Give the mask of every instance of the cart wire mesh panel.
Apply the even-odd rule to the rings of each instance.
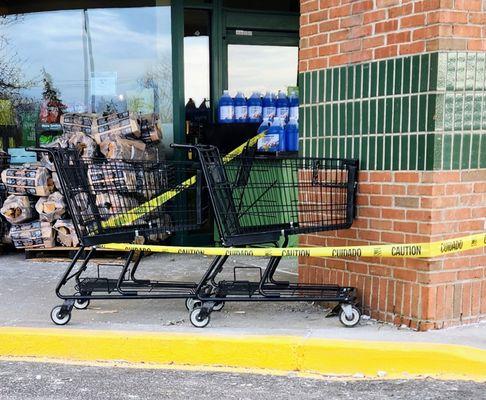
[[[222,163],[219,153],[216,148],[200,148],[199,155],[209,190],[219,230],[224,244],[228,246],[275,242],[280,236],[350,228],[354,217],[355,194],[357,183],[357,160],[289,157],[271,158],[262,156],[246,157],[238,157],[226,164]]]
[[[51,150],[61,184],[80,238],[85,246],[111,242],[133,241],[139,235],[150,241],[156,242],[169,233],[199,229],[207,219],[207,207],[202,207],[203,186],[202,174],[198,163],[187,161],[130,161],[80,158],[76,150]]]

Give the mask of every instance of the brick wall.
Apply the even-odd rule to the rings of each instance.
[[[422,330],[447,327],[464,323],[477,322],[486,315],[486,250],[481,249],[451,256],[431,259],[349,258],[345,259],[331,259],[310,257],[300,259],[300,281],[307,283],[323,283],[327,282],[357,287],[361,304],[365,313],[377,319]],[[307,235],[300,237],[300,244],[304,246],[347,246],[377,244],[427,242],[457,237],[482,232],[486,229],[486,169],[475,171],[431,172],[361,172],[359,177],[358,216],[352,228],[345,231]]]
[[[393,57],[398,55],[417,54],[425,51],[456,50],[486,51],[486,1],[481,0],[315,0],[301,0],[301,8],[300,72],[344,64]]]
[[[300,86],[302,92],[300,149],[304,156],[356,158],[360,160],[360,185],[358,191],[358,217],[350,230],[303,236],[300,243],[307,246],[366,245],[376,243],[401,243],[428,242],[486,231],[486,1],[432,0],[422,1],[400,0],[333,0],[303,1],[301,21]],[[302,282],[331,282],[358,287],[361,303],[365,312],[379,319],[424,330],[474,322],[486,317],[486,249],[431,259],[344,259],[300,258],[299,275]]]

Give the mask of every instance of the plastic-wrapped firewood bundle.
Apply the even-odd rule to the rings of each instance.
[[[88,166],[88,177],[90,188],[93,193],[101,192],[114,191],[121,194],[134,193],[146,199],[152,198],[158,188],[157,182],[160,181],[160,170],[147,170],[140,166],[127,163],[121,161],[110,160],[106,163],[94,164]]]
[[[135,117],[128,111],[124,112],[111,114],[103,117],[96,118],[96,131],[92,136],[99,145],[114,135],[126,138],[140,138],[140,128]]]
[[[133,140],[110,136],[107,140],[100,143],[100,152],[108,159],[115,159],[127,161],[155,161],[159,158],[155,148],[147,147],[142,141]]]
[[[55,186],[57,190],[58,189],[60,193],[63,193],[62,187],[60,182],[59,177],[56,171],[52,171],[52,178]]]
[[[41,155],[40,162],[41,166],[42,166],[48,169],[51,173],[55,170],[55,166],[53,160],[52,161],[52,156],[47,153],[42,153]]]
[[[139,205],[139,203],[136,199],[129,196],[123,195],[117,193],[109,192],[104,193],[100,193],[96,194],[96,204],[100,213],[101,218],[105,219],[114,216],[118,216],[123,213],[129,212],[133,209]]]
[[[39,218],[41,221],[52,222],[62,217],[66,211],[66,205],[64,200],[64,196],[59,192],[55,192],[47,197],[40,197],[36,203],[35,208],[39,215]]]
[[[87,158],[92,158],[96,157],[97,153],[97,144],[92,138],[85,134],[80,132],[78,132],[71,135],[68,140],[68,147],[72,147],[76,148],[81,156]]]
[[[171,229],[171,225],[172,225],[170,216],[168,214],[164,214],[164,215],[154,219],[147,216],[144,219],[149,221],[150,226],[156,228],[154,233],[150,234],[147,238],[149,242],[159,242],[167,239],[170,235]]]
[[[61,116],[61,120],[60,122],[63,128],[64,133],[72,134],[75,133],[83,133],[87,135],[91,135],[95,133],[96,129],[96,114],[86,114],[66,113]]]
[[[12,224],[18,224],[32,219],[33,215],[33,205],[32,201],[28,196],[24,195],[16,195],[14,194],[7,197],[3,204],[2,208],[0,209],[0,213],[4,216],[7,221]]]
[[[131,165],[120,161],[110,161],[106,163],[88,165],[88,178],[91,190],[95,193],[99,191],[112,191],[116,190],[120,193],[135,193],[140,189],[137,185],[136,169]]]
[[[6,185],[8,193],[21,194],[29,194],[39,196],[47,196],[54,191],[54,183],[51,175],[48,169],[38,164],[25,164],[25,166],[5,169],[1,174],[2,182]]]
[[[55,246],[55,236],[54,231],[50,223],[38,221],[21,224],[16,224],[12,225],[9,235],[15,247],[19,249],[24,248],[50,248]]]
[[[57,232],[57,240],[62,246],[69,247],[76,247],[79,243],[79,239],[76,233],[72,220],[62,219],[58,219],[52,228]]]
[[[81,225],[85,227],[90,226],[95,220],[95,208],[92,204],[92,200],[90,198],[89,194],[82,191],[74,195],[73,199],[74,201],[75,211]]]
[[[140,128],[140,138],[144,143],[149,144],[153,144],[157,143],[161,140],[162,134],[158,122],[156,114],[146,114],[138,116],[138,121]]]

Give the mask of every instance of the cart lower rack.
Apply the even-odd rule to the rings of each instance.
[[[226,302],[279,301],[313,301],[336,302],[341,322],[346,326],[354,326],[359,322],[361,313],[356,306],[356,293],[354,288],[334,285],[311,285],[277,280],[275,276],[281,257],[270,257],[266,267],[258,270],[258,276],[256,280],[239,279],[238,274],[244,267],[234,267],[233,279],[221,280],[221,274],[229,255],[215,257],[206,271],[197,282],[159,281],[139,278],[137,272],[144,252],[130,251],[117,276],[109,278],[101,267],[94,275],[84,276],[97,245],[114,242],[123,243],[152,240],[156,242],[173,233],[197,229],[208,222],[208,211],[204,204],[210,204],[222,246],[287,246],[290,235],[307,234],[350,227],[354,218],[355,195],[357,184],[357,160],[318,158],[270,158],[257,156],[250,145],[242,152],[222,159],[216,147],[204,146],[173,145],[174,148],[192,151],[196,156],[196,162],[163,162],[155,163],[80,159],[75,150],[50,150],[82,246],[58,284],[55,292],[65,303],[52,309],[51,318],[57,325],[69,322],[73,307],[80,309],[88,307],[90,301],[101,299],[159,299],[178,298],[185,299],[192,325],[202,328],[209,323],[212,312],[221,310]],[[80,256],[86,246],[94,246],[80,264]],[[69,294],[61,293],[70,283],[74,282],[74,291]]]

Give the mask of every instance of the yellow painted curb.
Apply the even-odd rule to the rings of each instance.
[[[173,365],[207,367],[225,367],[274,371],[295,371],[318,374],[340,376],[362,375],[368,377],[404,378],[429,376],[441,379],[453,379],[486,381],[486,350],[463,346],[445,344],[359,341],[305,338],[290,336],[211,336],[204,334],[174,334],[166,333],[21,328],[0,328],[0,357],[30,357],[74,361],[103,362],[123,361],[129,363],[143,363],[157,365]]]

